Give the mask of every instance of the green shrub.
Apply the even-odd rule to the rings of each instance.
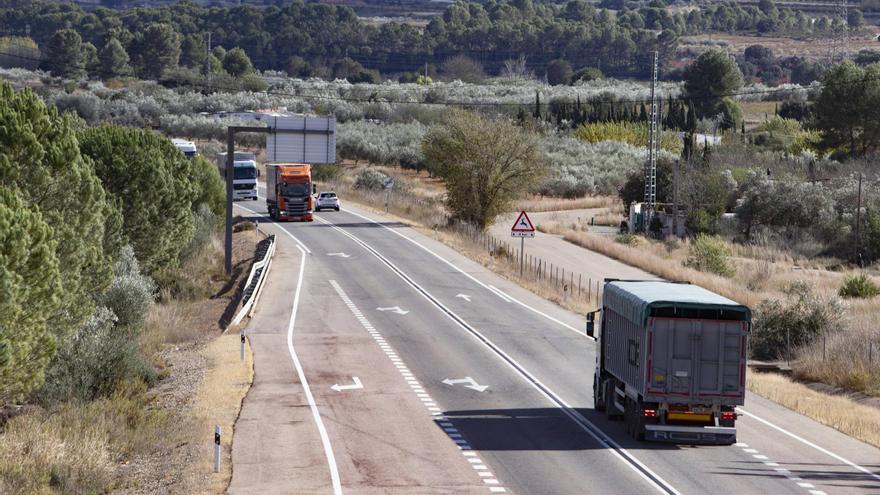
[[[620,122],[596,122],[583,124],[574,131],[575,137],[593,143],[597,143],[605,141],[618,141],[627,143],[634,146],[646,147],[648,143],[648,128],[646,123]],[[675,132],[665,132],[660,135],[660,149],[680,156],[683,146],[682,141]]]
[[[846,276],[843,283],[838,292],[841,297],[848,298],[872,298],[880,294],[880,289],[871,278],[863,274]]]
[[[361,171],[357,176],[354,188],[365,190],[380,190],[384,188],[384,180],[387,176],[386,174],[376,169],[369,168]]]
[[[808,345],[824,332],[830,331],[840,325],[844,312],[844,307],[838,299],[815,294],[810,285],[803,282],[796,282],[786,290],[787,298],[783,300],[767,300],[756,309],[753,321],[754,325],[750,338],[750,348],[752,357],[759,359],[776,359],[787,357],[788,341],[792,350]]]
[[[111,310],[105,307],[99,307],[91,319],[60,349],[52,366],[47,374],[46,382],[40,394],[42,400],[49,403],[73,399],[90,400],[108,396],[114,392],[121,383],[131,380],[142,380],[152,384],[156,379],[156,373],[144,360],[138,346],[137,329],[116,324],[118,320]]]
[[[114,279],[110,286],[100,299],[102,304],[112,311],[117,318],[118,325],[139,328],[143,325],[148,309],[153,301],[153,297],[156,287],[154,283],[148,276],[141,274],[138,262],[131,247],[127,245],[122,248],[114,264]]]
[[[641,238],[637,235],[629,233],[623,233],[625,234],[620,234],[615,237],[615,242],[626,245],[631,246],[637,246],[641,244]]]
[[[689,256],[686,261],[686,265],[701,271],[712,273],[728,278],[735,275],[735,271],[729,262],[730,252],[729,248],[726,244],[720,237],[703,234],[699,234],[695,240],[691,243],[689,250]]]
[[[340,175],[342,170],[340,165],[336,164],[317,164],[312,166],[312,176],[315,181],[320,182],[328,182],[337,179]]]
[[[194,226],[192,239],[189,244],[185,247],[181,253],[181,260],[188,260],[198,253],[209,244],[214,234],[218,227],[219,217],[203,202],[193,214],[193,222]]]

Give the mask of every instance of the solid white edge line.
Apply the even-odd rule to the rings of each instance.
[[[846,464],[855,469],[859,470],[875,479],[880,480],[880,476],[870,470],[852,462],[818,445],[768,421],[745,410],[741,407],[737,407],[738,411],[784,434],[809,446],[837,460]]]
[[[275,222],[271,222],[272,225],[274,225],[282,231],[289,237],[296,242],[298,246],[310,255],[312,254],[311,250],[296,237],[286,229],[280,224]],[[238,204],[234,204],[234,206],[245,210],[255,215],[258,215],[263,217],[270,218],[266,214],[257,212],[246,207]]]
[[[500,296],[509,298],[510,300],[531,311],[580,335],[595,341],[595,339],[586,335],[585,333],[537,309],[498,289],[493,290],[491,286],[479,280],[440,255],[413,239],[370,218],[348,209],[347,212],[358,217],[380,226],[385,229],[397,235],[419,247],[436,258],[473,281],[482,287]]]
[[[744,413],[801,442],[842,462],[879,480],[880,476],[865,468],[849,461],[838,455],[823,448],[784,429],[773,424],[768,421],[742,409],[738,408]],[[485,284],[433,251],[413,239],[370,218],[355,212],[351,210],[347,210],[347,212],[372,223],[376,224],[414,244],[472,280],[476,283],[491,291],[491,286]],[[568,325],[516,299],[511,296],[507,295],[516,303],[536,313],[569,329],[582,336],[595,341],[596,339],[592,338]]]
[[[303,281],[306,260],[305,251],[298,246],[303,256],[301,261],[296,290],[287,333],[287,346],[299,379],[302,385],[310,409],[318,429],[329,467],[334,495],[342,495],[342,489],[337,465],[328,434],[313,396],[303,369],[293,346],[293,334]]]
[[[679,491],[621,446],[609,436],[560,397],[555,398],[548,394],[550,388],[545,385],[530,372],[481,333],[473,327],[468,328],[463,325],[464,319],[450,310],[426,290],[411,279],[407,279],[403,271],[365,242],[347,231],[326,220],[317,218],[323,223],[338,231],[365,249],[371,254],[391,267],[393,272],[406,283],[414,287],[418,293],[430,303],[438,307],[456,324],[491,351],[493,355],[499,358],[553,404],[562,405],[560,411],[568,416],[585,432],[601,444],[612,447],[609,452],[619,459],[634,472],[662,493],[673,493],[677,495],[681,495]],[[588,424],[602,435],[600,436],[585,425]]]

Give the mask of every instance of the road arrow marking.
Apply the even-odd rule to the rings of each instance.
[[[487,385],[480,385],[471,377],[468,376],[462,379],[450,379],[448,378],[443,380],[442,383],[452,386],[457,385],[455,384],[469,383],[469,385],[465,385],[465,387],[479,392],[483,392],[490,387]]]
[[[337,256],[343,258],[348,258],[351,256],[347,254],[342,252],[337,252],[339,253],[327,253],[328,256]]]
[[[352,377],[354,384],[350,385],[343,385],[335,384],[330,388],[338,392],[346,390],[362,389],[363,385],[357,376]]]
[[[398,314],[404,315],[409,313],[409,311],[408,310],[404,310],[397,306],[393,306],[395,307],[377,307],[376,309],[379,311],[390,311],[395,313]]]
[[[461,298],[468,302],[471,302],[471,297],[473,296],[462,294],[457,294],[456,296],[457,298]]]

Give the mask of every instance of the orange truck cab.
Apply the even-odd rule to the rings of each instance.
[[[266,166],[267,177],[266,198],[268,211],[271,218],[277,220],[293,220],[312,221],[314,202],[312,195],[315,191],[311,176],[311,168],[309,164],[269,163]]]

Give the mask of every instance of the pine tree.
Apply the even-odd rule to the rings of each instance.
[[[128,66],[129,56],[120,42],[115,38],[111,38],[105,44],[99,55],[101,69],[100,76],[105,79],[128,75],[130,72],[130,67]]]
[[[59,77],[77,79],[82,77],[85,73],[85,64],[82,39],[78,33],[72,29],[62,29],[55,32],[50,39],[47,51],[47,58],[46,65],[49,70],[54,76]]]
[[[43,219],[39,212],[28,207],[16,191],[5,186],[0,186],[0,250],[3,254],[0,258],[0,406],[18,402],[43,383],[45,370],[55,352],[56,340],[49,329],[50,318],[57,308],[62,289],[52,230]]]

